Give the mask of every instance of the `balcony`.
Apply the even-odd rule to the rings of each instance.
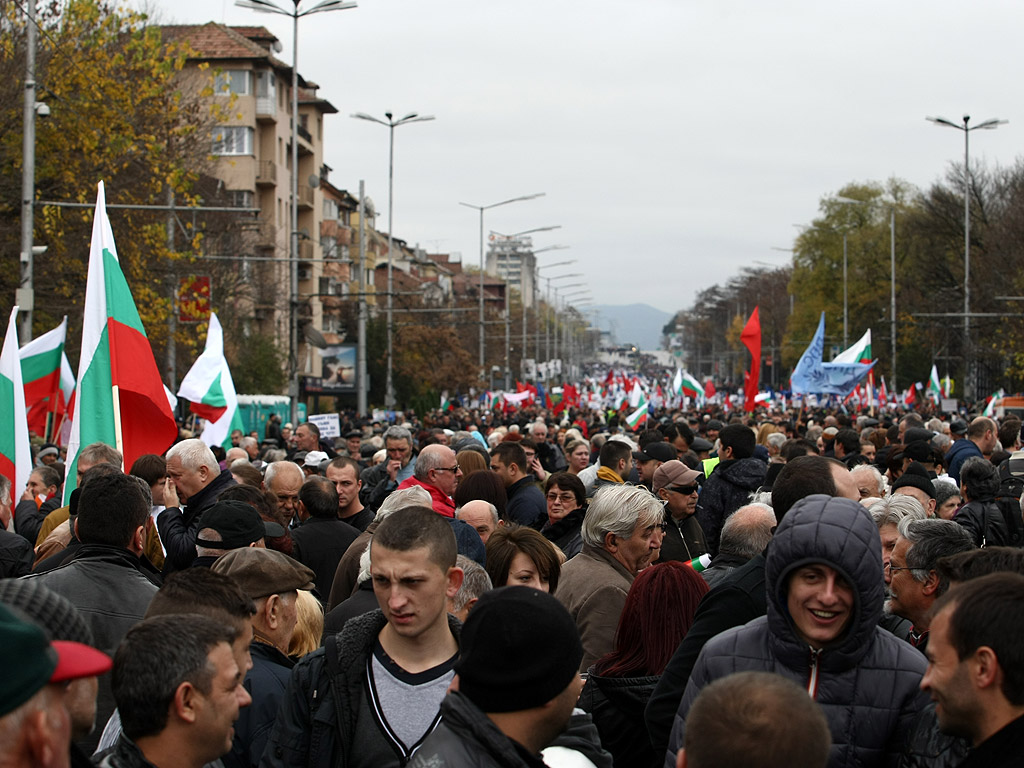
[[[298,251],[298,259],[300,264],[306,263],[311,265],[314,255],[314,244],[308,240],[300,240]]]
[[[312,209],[314,204],[314,190],[310,187],[308,185],[300,184],[299,189],[298,202],[299,208]]]
[[[256,118],[258,122],[276,122],[276,100],[272,94],[268,96],[257,96],[256,101]]]
[[[257,186],[274,186],[277,182],[276,173],[277,167],[275,162],[266,160],[257,162],[256,181]]]

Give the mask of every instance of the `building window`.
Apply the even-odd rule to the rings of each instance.
[[[341,223],[347,226],[351,226],[351,212],[348,210],[341,210],[340,213],[340,217]]]
[[[244,126],[219,126],[213,131],[212,154],[217,155],[253,155],[254,132],[253,128]]]
[[[332,236],[323,236],[321,239],[321,245],[324,259],[335,259],[338,255],[338,251],[336,238]]]
[[[337,220],[339,217],[338,205],[337,201],[325,197],[323,204],[323,218],[326,220]]]
[[[217,95],[225,96],[233,94],[238,95],[249,95],[251,92],[251,70],[225,70],[215,74],[214,90]]]
[[[228,202],[228,206],[243,208],[254,208],[254,192],[247,190],[227,190],[225,194]]]

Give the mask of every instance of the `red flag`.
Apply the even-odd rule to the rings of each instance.
[[[755,400],[758,390],[760,371],[760,362],[762,341],[761,336],[761,328],[759,320],[759,307],[756,306],[741,334],[741,340],[750,352],[752,356],[751,366],[748,374],[745,375],[745,398],[744,411],[753,412],[755,405]]]
[[[704,392],[706,398],[709,399],[713,398],[716,394],[716,389],[713,383],[713,380],[709,378],[705,383]]]

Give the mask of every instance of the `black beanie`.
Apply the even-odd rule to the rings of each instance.
[[[558,600],[546,593],[528,587],[512,586],[495,589],[484,594],[473,607],[461,633],[461,655],[454,668],[459,678],[459,691],[484,712],[515,712],[539,707],[557,697],[577,674],[583,651],[577,628],[569,613]]]
[[[926,494],[932,499],[936,499],[935,488],[923,466],[917,462],[912,462],[898,479],[894,483],[892,487],[892,492],[902,487],[913,487],[918,489]]]

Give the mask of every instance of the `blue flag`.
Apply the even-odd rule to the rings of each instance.
[[[797,393],[808,393],[834,395],[844,397],[849,394],[866,375],[877,361],[868,364],[822,363],[824,344],[825,316],[822,311],[817,330],[811,343],[801,357],[792,375],[792,392]]]

